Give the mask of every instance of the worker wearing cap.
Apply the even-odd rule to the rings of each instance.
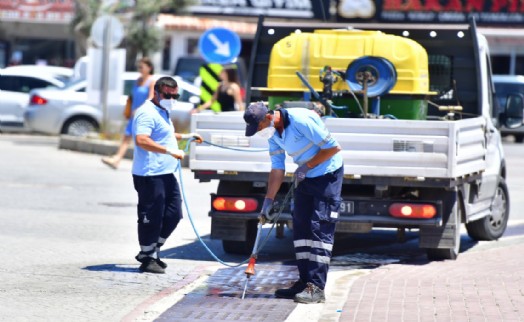
[[[324,292],[334,239],[335,225],[341,201],[340,197],[343,177],[343,162],[339,144],[330,134],[318,114],[305,108],[293,108],[270,111],[262,102],[250,104],[244,114],[244,120],[247,122],[245,136],[252,136],[256,133],[268,139],[270,156],[272,165],[269,177],[267,193],[261,210],[261,220],[273,220],[271,211],[275,197],[285,177],[285,152],[289,155],[298,166],[294,175],[295,190],[294,195],[293,225],[294,245],[300,279],[289,289],[278,289],[275,293],[276,297],[291,298],[300,303],[316,303],[325,302]]]

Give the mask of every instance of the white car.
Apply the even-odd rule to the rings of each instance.
[[[16,65],[14,66],[10,66],[5,68],[4,70],[13,73],[20,73],[34,75],[38,75],[45,74],[53,77],[62,82],[66,83],[70,81],[74,76],[74,72],[73,68],[63,67],[59,66],[41,65]]]
[[[24,70],[14,68],[0,69],[0,130],[24,130],[24,112],[29,102],[29,94],[31,90],[48,87],[61,88],[65,87],[65,82],[50,74],[44,73],[36,73],[28,69]]]
[[[102,109],[98,106],[94,106],[87,103],[86,80],[81,80],[70,84],[62,89],[45,89],[32,91],[29,104],[24,115],[25,123],[28,129],[37,132],[56,135],[63,134],[82,136],[90,132],[98,131],[102,122],[103,114]],[[178,83],[180,97],[171,113],[171,117],[178,132],[183,132],[188,130],[192,109],[199,103],[200,89],[174,76]],[[132,90],[134,83],[139,76],[137,72],[125,72],[123,76],[124,84],[124,94],[120,99],[120,103],[116,105],[108,105],[108,124],[111,133],[122,133],[125,122],[123,114],[128,95]],[[161,77],[155,74],[155,78]]]

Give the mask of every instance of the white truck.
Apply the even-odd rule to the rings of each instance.
[[[396,228],[400,238],[407,229],[419,230],[419,247],[426,249],[429,260],[455,259],[459,254],[461,224],[465,224],[469,236],[475,240],[496,240],[505,232],[509,216],[509,196],[505,181],[506,168],[499,126],[515,127],[522,125],[524,96],[516,93],[509,95],[506,106],[500,108],[496,103],[491,76],[489,53],[486,39],[478,33],[473,20],[469,25],[445,26],[372,25],[374,29],[396,37],[410,39],[427,52],[429,77],[429,93],[408,95],[405,89],[382,96],[383,111],[371,118],[364,113],[346,113],[344,117],[325,117],[325,124],[341,145],[344,164],[343,200],[336,231],[342,233],[366,233],[375,228]],[[190,168],[199,181],[219,180],[217,192],[211,195],[211,238],[222,239],[224,251],[232,253],[250,253],[255,238],[257,219],[266,190],[266,184],[271,166],[266,141],[258,136],[244,137],[245,125],[241,111],[217,114],[196,114],[192,120],[192,131],[200,133],[206,141],[232,148],[226,149],[207,144],[193,145],[190,152]],[[304,25],[265,22],[261,18],[253,47],[249,74],[248,101],[267,100],[271,103],[277,96],[299,101],[308,97],[307,88],[297,91],[287,84],[272,79],[272,71],[293,66],[275,66],[274,47],[292,49],[294,40],[285,37],[299,33],[308,34],[315,30],[332,31],[369,29],[371,25],[353,25],[350,30],[347,25],[333,24]],[[314,43],[311,37],[307,46],[300,44],[300,70],[312,83],[316,90],[323,90],[318,80],[318,64],[330,65],[341,58],[327,53],[330,42]],[[415,117],[382,117],[389,111],[414,105],[427,108]],[[355,97],[342,81],[334,91],[333,102],[350,102]],[[286,165],[287,179],[276,198],[281,200],[290,187],[292,174],[296,167],[288,156]],[[288,206],[278,220],[277,234],[282,234],[284,225],[291,226],[292,211]],[[400,62],[397,66],[397,84],[408,77]],[[344,43],[337,37],[328,38],[345,46],[358,47],[358,43]],[[380,50],[380,41],[370,45],[365,32],[363,43]],[[305,58],[307,52],[314,53]],[[314,66],[315,59],[321,61]]]

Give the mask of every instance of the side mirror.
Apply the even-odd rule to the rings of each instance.
[[[519,127],[523,124],[524,110],[524,95],[515,93],[508,95],[506,102],[505,111],[505,115],[504,124],[507,128],[512,129]]]

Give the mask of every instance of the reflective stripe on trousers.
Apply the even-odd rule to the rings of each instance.
[[[298,270],[302,281],[314,283],[323,290],[325,286],[333,247],[336,220],[331,214],[338,214],[340,203],[340,198],[343,176],[343,167],[335,171],[315,178],[307,178],[301,182],[295,191],[294,200],[293,226],[294,242]]]

